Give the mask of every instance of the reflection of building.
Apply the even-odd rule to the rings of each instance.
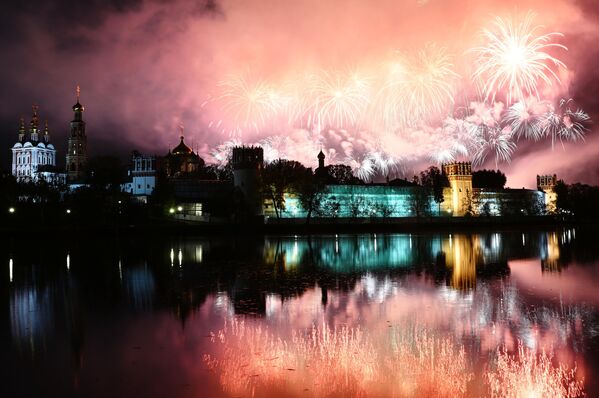
[[[12,174],[20,181],[36,181],[41,178],[47,181],[52,181],[63,176],[56,173],[56,150],[50,140],[47,120],[43,131],[40,130],[38,112],[38,107],[34,104],[32,118],[30,124],[29,131],[26,131],[23,118],[21,118],[18,136],[18,140],[12,148]]]
[[[70,124],[70,134],[68,140],[68,147],[66,157],[66,167],[69,182],[73,182],[77,183],[82,181],[85,177],[87,162],[87,147],[86,124],[82,117],[85,108],[79,103],[79,87],[77,87],[77,102],[72,108],[74,114],[74,118]]]
[[[559,261],[560,257],[560,250],[558,236],[557,232],[553,232],[542,235],[541,254],[541,265],[543,271],[560,271],[560,265]]]
[[[470,289],[475,287],[476,283],[476,264],[482,262],[482,257],[479,252],[480,244],[478,241],[478,236],[456,235],[454,236],[450,235],[449,239],[443,241],[443,250],[445,254],[446,262],[446,266],[452,270],[450,285],[456,289]]]
[[[545,193],[545,205],[548,213],[555,213],[556,207],[557,195],[555,191],[555,187],[557,183],[557,178],[556,174],[552,175],[537,175],[537,188]]]

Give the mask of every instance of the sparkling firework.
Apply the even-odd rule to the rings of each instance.
[[[351,167],[356,177],[357,177],[364,181],[370,181],[374,177],[376,170],[375,164],[372,158],[369,154],[365,154],[364,156],[358,157],[349,156],[346,158],[344,163]]]
[[[390,64],[384,83],[377,95],[377,106],[383,124],[388,130],[393,131],[400,127],[413,127],[424,121],[429,120],[444,111],[448,104],[453,104],[454,81],[459,76],[454,72],[450,57],[443,48],[430,45],[418,52],[416,57],[403,57]]]
[[[503,128],[497,125],[491,126],[484,124],[476,125],[474,124],[470,126],[472,134],[478,137],[480,144],[472,159],[473,166],[480,166],[485,163],[488,156],[492,154],[495,158],[495,167],[497,168],[500,161],[509,163],[513,154],[516,149],[516,145],[512,139],[512,133],[509,127]]]
[[[233,76],[219,83],[221,90],[221,95],[218,99],[224,102],[222,109],[228,120],[232,120],[233,126],[229,131],[232,136],[241,136],[245,130],[251,130],[259,132],[267,123],[275,118],[280,110],[284,108],[288,100],[276,90],[263,81],[259,81],[253,82],[242,76]]]
[[[555,141],[559,139],[562,145],[564,140],[573,142],[583,140],[587,129],[586,124],[590,122],[590,117],[586,113],[579,109],[573,110],[571,107],[573,103],[572,99],[567,100],[561,99],[557,110],[552,104],[546,113],[541,116],[539,123],[543,135],[550,138],[554,149]]]
[[[303,102],[309,104],[306,111],[313,124],[321,129],[326,127],[335,128],[344,128],[356,126],[369,102],[370,83],[367,79],[355,73],[347,75],[340,73],[333,73],[325,72],[312,76],[307,94],[308,100]]]
[[[547,104],[540,103],[532,100],[528,101],[521,101],[514,104],[507,110],[504,120],[504,122],[510,126],[514,136],[518,139],[522,138],[531,139],[537,141],[541,139],[543,135],[543,130],[541,127],[540,119]]]
[[[550,55],[547,51],[553,48],[568,50],[565,46],[554,42],[554,39],[564,36],[560,33],[537,34],[543,27],[533,25],[534,14],[528,13],[522,21],[517,22],[496,17],[494,25],[495,30],[484,29],[482,35],[486,41],[486,45],[474,49],[478,59],[478,66],[473,77],[484,82],[484,91],[486,99],[494,101],[497,95],[503,93],[509,104],[513,99],[520,101],[529,96],[539,97],[539,85],[542,81],[550,87],[554,81],[561,83],[553,68],[566,68],[565,63]]]

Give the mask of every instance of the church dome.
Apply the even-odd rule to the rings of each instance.
[[[176,155],[185,154],[190,154],[193,152],[191,148],[186,145],[185,144],[183,140],[185,138],[182,136],[180,137],[181,141],[179,145],[173,149],[172,153]]]
[[[77,102],[72,108],[74,112],[83,112],[84,110],[83,104],[82,106],[79,102],[78,100]]]

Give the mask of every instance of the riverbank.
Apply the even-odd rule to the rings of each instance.
[[[599,225],[597,220],[579,220],[567,219],[551,216],[525,216],[521,217],[450,217],[438,218],[432,217],[383,219],[379,218],[367,219],[312,219],[309,224],[303,219],[271,219],[264,223],[184,223],[169,219],[155,219],[136,224],[72,224],[50,225],[16,225],[0,227],[0,235],[17,237],[26,236],[34,229],[37,235],[43,234],[96,235],[140,235],[185,234],[201,235],[216,234],[291,234],[298,235],[322,233],[329,234],[360,233],[397,233],[417,231],[430,232],[446,231],[481,230],[541,229],[558,227]]]

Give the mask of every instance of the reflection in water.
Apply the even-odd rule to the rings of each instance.
[[[40,346],[45,344],[44,338],[47,330],[52,324],[53,314],[50,298],[50,293],[48,289],[44,289],[38,292],[36,289],[20,289],[11,293],[10,300],[10,314],[11,332],[13,339],[13,343],[17,344],[21,350],[30,351],[32,355],[35,355]]]
[[[566,231],[465,234],[383,234],[271,237],[252,239],[175,237],[149,245],[120,242],[105,252],[67,247],[59,251],[56,259],[28,259],[19,251],[10,251],[7,303],[11,348],[9,358],[39,358],[50,350],[68,350],[84,377],[86,369],[81,358],[85,348],[128,373],[134,357],[130,347],[162,363],[167,356],[177,383],[183,378],[191,383],[206,365],[214,372],[200,376],[218,383],[216,392],[195,395],[217,396],[221,389],[228,394],[249,396],[464,396],[508,395],[577,396],[584,387],[591,396],[599,391],[595,378],[599,368],[594,359],[599,333],[599,300],[581,299],[580,290],[594,291],[599,253],[584,241],[584,233]],[[114,319],[124,336],[108,329]],[[150,336],[158,338],[152,345],[139,344]],[[56,344],[57,339],[67,339],[69,344]],[[86,328],[85,317],[94,326]],[[135,363],[145,369],[144,360]],[[560,273],[541,273],[561,269]]]
[[[143,267],[138,267],[126,269],[124,274],[125,286],[126,291],[132,302],[133,308],[141,310],[151,308],[154,295],[155,284],[153,275],[146,265]]]
[[[542,234],[543,244],[544,249],[541,258],[542,269],[545,271],[560,271],[560,266],[559,261],[560,255],[558,239],[558,236],[556,232]]]
[[[582,382],[576,380],[574,370],[561,365],[556,366],[552,364],[553,355],[544,353],[538,354],[519,345],[517,355],[511,355],[505,350],[499,351],[496,360],[495,369],[485,375],[491,391],[492,396],[513,398],[526,397],[578,397],[583,395]]]
[[[446,260],[446,266],[452,270],[451,283],[452,287],[458,289],[467,289],[474,288],[476,280],[476,267],[477,259],[480,255],[478,238],[475,236],[463,236],[457,235],[453,241],[451,236],[446,245],[444,240],[443,249]],[[480,259],[477,260],[480,264]]]
[[[383,333],[373,335],[358,327],[352,328],[345,326],[331,329],[326,324],[303,331],[294,332],[285,340],[263,326],[233,319],[225,328],[212,335],[212,342],[218,345],[219,356],[206,354],[203,359],[209,368],[217,372],[224,390],[236,396],[248,394],[258,396],[283,391],[292,396],[298,395],[319,397],[330,396],[427,396],[450,397],[463,396],[466,392],[468,381],[472,379],[472,371],[463,346],[456,344],[453,339],[440,337],[426,330],[390,328]]]

